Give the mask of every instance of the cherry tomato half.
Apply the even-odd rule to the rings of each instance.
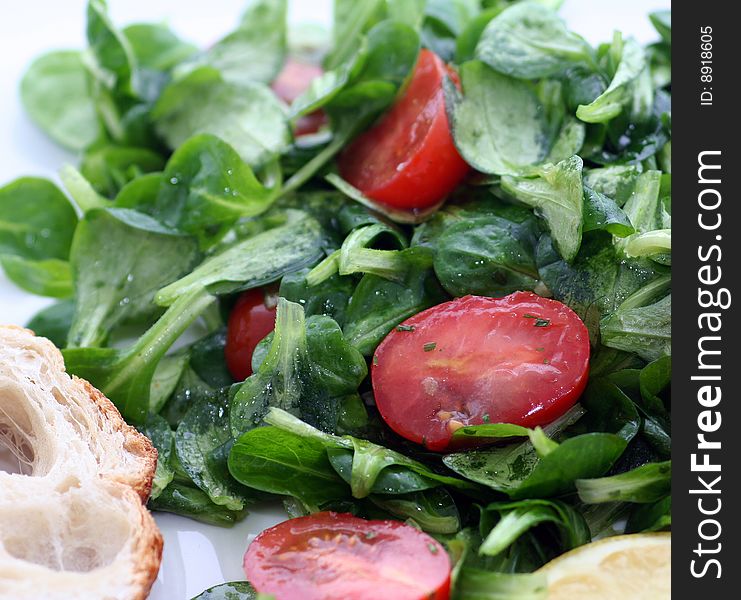
[[[422,49],[409,86],[403,95],[377,124],[354,140],[340,155],[338,164],[341,176],[371,199],[390,206],[407,210],[427,208],[444,199],[460,182],[470,169],[458,153],[449,130],[442,88],[443,79],[447,75],[457,82],[457,76],[446,68],[442,60],[430,50]]]
[[[442,545],[426,534],[399,521],[369,521],[347,514],[324,512],[285,521],[260,533],[251,544],[244,557],[244,570],[247,578],[258,592],[274,595],[277,600],[448,600],[450,591],[450,559]]]
[[[253,353],[257,344],[274,329],[276,313],[276,298],[266,290],[260,288],[247,291],[240,295],[230,314],[227,325],[227,336],[225,348],[225,357],[228,370],[236,381],[242,381],[252,374],[251,362]]]
[[[289,105],[308,88],[312,81],[323,73],[322,69],[317,65],[289,58],[271,86],[276,95]],[[326,115],[323,111],[319,110],[299,118],[294,127],[294,135],[298,137],[305,134],[316,133],[327,121]]]
[[[527,292],[517,292],[503,298],[468,296],[435,306],[408,319],[389,334],[377,348],[372,364],[372,381],[377,407],[386,423],[401,436],[436,451],[448,449],[454,431],[462,426],[489,423],[510,423],[531,427],[551,422],[573,406],[586,385],[590,352],[588,331],[579,317],[563,303]]]

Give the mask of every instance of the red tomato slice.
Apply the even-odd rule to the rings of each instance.
[[[276,95],[289,105],[308,88],[312,81],[323,73],[322,69],[317,65],[289,58],[271,86]],[[324,111],[319,110],[299,118],[294,126],[294,135],[298,137],[306,134],[315,133],[328,122]]]
[[[579,317],[565,304],[527,292],[517,292],[503,298],[468,296],[435,306],[410,318],[390,333],[376,349],[372,367],[372,381],[377,407],[387,424],[400,435],[435,451],[447,450],[456,429],[466,425],[503,422],[532,427],[552,422],[573,406],[586,385],[590,352],[588,331]]]
[[[257,344],[274,329],[276,313],[276,298],[262,289],[252,289],[241,294],[230,314],[227,325],[227,336],[225,348],[225,357],[228,370],[236,381],[242,381],[252,374],[251,362],[253,353]]]
[[[422,49],[409,86],[403,95],[377,124],[354,140],[339,156],[339,169],[341,176],[371,199],[396,208],[419,209],[430,207],[442,200],[457,186],[470,169],[456,150],[449,129],[442,88],[443,79],[447,74],[457,82],[457,75],[447,69],[442,60],[430,50]]]
[[[244,570],[247,578],[258,592],[274,595],[277,600],[449,600],[451,560],[442,545],[426,534],[399,521],[368,521],[349,514],[323,512],[286,521],[260,533],[250,545],[244,557]]]

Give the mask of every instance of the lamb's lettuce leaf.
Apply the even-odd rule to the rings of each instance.
[[[367,366],[361,354],[346,342],[338,325],[331,318],[317,315],[306,319],[302,306],[279,298],[275,329],[267,354],[255,373],[242,383],[231,404],[231,432],[236,436],[261,424],[271,407],[283,409],[326,431],[335,431],[340,414],[343,398],[354,393],[367,374]]]
[[[476,48],[476,56],[501,73],[524,79],[534,79],[559,75],[575,65],[592,63],[591,50],[588,44],[581,38],[568,30],[563,22],[554,11],[538,2],[518,2],[503,11],[491,20],[484,30]]]
[[[463,92],[461,96],[450,80],[446,86],[446,97],[455,144],[463,158],[476,169],[485,173],[500,175],[517,174],[526,166],[538,163],[546,157],[549,149],[549,140],[543,107],[530,86],[526,83],[499,73],[480,61],[471,61],[462,65],[459,70]]]

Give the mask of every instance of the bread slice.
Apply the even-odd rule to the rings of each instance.
[[[0,470],[0,600],[11,600],[144,600],[158,572],[162,554],[162,538],[144,504],[149,496],[158,454],[147,438],[125,423],[112,403],[86,381],[67,375],[60,352],[48,341],[18,327],[0,326],[0,448],[6,446],[18,461],[17,473]]]

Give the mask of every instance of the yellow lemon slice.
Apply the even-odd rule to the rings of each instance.
[[[548,600],[647,600],[669,600],[671,595],[671,533],[652,533],[626,535],[611,537],[579,547],[551,561],[538,571],[546,577],[548,592]]]

